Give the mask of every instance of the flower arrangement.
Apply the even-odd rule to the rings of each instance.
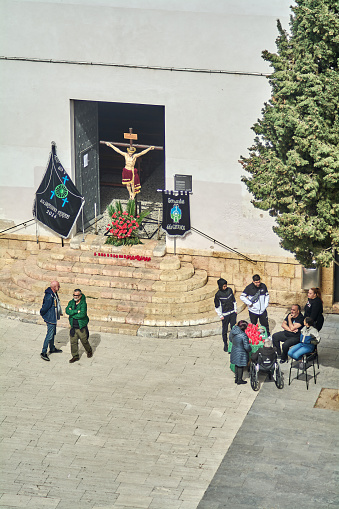
[[[262,342],[262,335],[259,327],[257,323],[256,325],[249,323],[245,331],[245,332],[249,339],[249,343],[253,345],[258,345],[261,340]]]
[[[109,244],[117,246],[142,244],[138,235],[138,230],[143,220],[150,212],[147,210],[138,215],[135,212],[135,200],[129,200],[127,203],[126,210],[124,211],[120,200],[117,200],[114,206],[112,203],[108,208],[108,213],[112,220],[106,227],[106,233],[107,237],[106,244]]]

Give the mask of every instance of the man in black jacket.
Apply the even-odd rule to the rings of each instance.
[[[227,352],[228,348],[227,337],[228,327],[229,323],[231,329],[236,324],[237,314],[237,306],[235,298],[232,289],[227,287],[227,281],[221,278],[217,281],[219,289],[215,296],[214,300],[215,306],[215,310],[218,315],[222,321],[222,337],[224,344],[224,351]]]

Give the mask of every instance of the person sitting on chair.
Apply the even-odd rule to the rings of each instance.
[[[301,312],[301,307],[297,304],[292,304],[290,312],[285,318],[282,324],[283,331],[277,332],[272,335],[273,345],[276,347],[278,355],[281,355],[281,363],[287,362],[288,357],[288,351],[290,347],[295,345],[299,343],[301,330],[303,326],[304,318]],[[282,348],[282,352],[280,344],[281,342],[283,343]]]
[[[301,331],[300,342],[289,350],[288,354],[292,359],[297,360],[301,359],[303,355],[311,353],[315,350],[315,346],[320,342],[320,336],[318,330],[313,326],[314,324],[313,319],[307,316],[304,321],[304,326]],[[304,366],[300,366],[301,370]]]

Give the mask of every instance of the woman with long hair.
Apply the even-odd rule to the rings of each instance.
[[[314,323],[314,327],[319,331],[320,331],[322,327],[324,322],[323,311],[323,302],[321,296],[321,292],[319,288],[310,288],[308,292],[308,300],[305,306],[304,315],[305,319],[307,317],[311,317]]]

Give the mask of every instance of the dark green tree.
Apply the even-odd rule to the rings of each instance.
[[[320,266],[328,266],[333,259],[334,249],[339,247],[339,75],[338,71],[339,57],[339,0],[296,0],[296,5],[291,8],[290,34],[278,23],[277,53],[263,51],[262,56],[275,69],[268,79],[272,89],[271,97],[262,110],[262,117],[252,128],[256,135],[253,146],[249,150],[249,157],[241,157],[241,165],[250,174],[241,178],[255,198],[251,201],[255,207],[269,211],[270,215],[276,218],[276,225],[273,229],[280,238],[280,243],[283,248],[295,254],[296,259],[306,267],[310,267],[314,261]]]

